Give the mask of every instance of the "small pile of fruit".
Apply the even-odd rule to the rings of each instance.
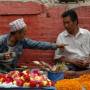
[[[2,74],[1,72],[0,77],[0,84],[3,84],[4,83],[8,85],[9,83],[13,83],[11,84],[14,85],[22,87],[42,87],[53,86],[54,85],[53,82],[50,81],[45,74],[42,74],[41,71],[37,70],[32,72],[29,71],[31,70],[26,69],[28,70],[21,71],[23,72],[17,71],[12,71],[6,74]]]
[[[69,79],[60,80],[56,82],[55,86],[57,89],[58,90],[90,90],[90,74],[83,74],[85,75],[81,75],[79,78]]]

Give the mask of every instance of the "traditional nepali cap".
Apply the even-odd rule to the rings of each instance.
[[[11,27],[11,32],[17,31],[23,29],[25,26],[26,28],[26,23],[25,23],[23,18],[21,18],[16,20],[15,20],[9,23],[10,29]]]

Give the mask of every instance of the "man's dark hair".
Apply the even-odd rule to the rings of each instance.
[[[67,11],[66,11],[61,15],[63,18],[69,16],[70,16],[70,17],[73,22],[76,21],[77,21],[77,25],[78,23],[78,17],[76,12],[74,11],[76,10],[71,9]]]
[[[18,33],[22,33],[23,31],[23,29],[13,32],[10,32],[10,34],[11,36],[16,34],[18,31]]]

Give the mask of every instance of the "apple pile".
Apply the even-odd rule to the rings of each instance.
[[[23,72],[17,71],[12,71],[6,74],[2,74],[1,72],[0,77],[0,84],[5,83],[7,83],[8,86],[8,83],[12,83],[14,85],[22,87],[43,87],[52,86],[55,84],[53,82],[48,79],[46,75],[42,74],[39,70],[37,71],[30,72],[30,70],[26,69],[28,70],[21,71]]]

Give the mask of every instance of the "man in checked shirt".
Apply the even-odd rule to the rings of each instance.
[[[27,26],[26,23],[25,23],[23,18],[22,18],[15,20],[9,23],[10,29],[11,29],[9,33],[5,35],[0,36],[0,70],[3,71],[5,70],[6,71],[14,70],[17,65],[17,62],[19,58],[22,54],[23,53],[23,49],[27,48],[30,49],[36,49],[47,50],[51,49],[52,50],[56,50],[56,49],[61,47],[62,45],[63,44],[59,45],[58,45],[54,43],[45,42],[37,41],[33,40],[29,38],[26,38],[25,35],[27,30]]]

